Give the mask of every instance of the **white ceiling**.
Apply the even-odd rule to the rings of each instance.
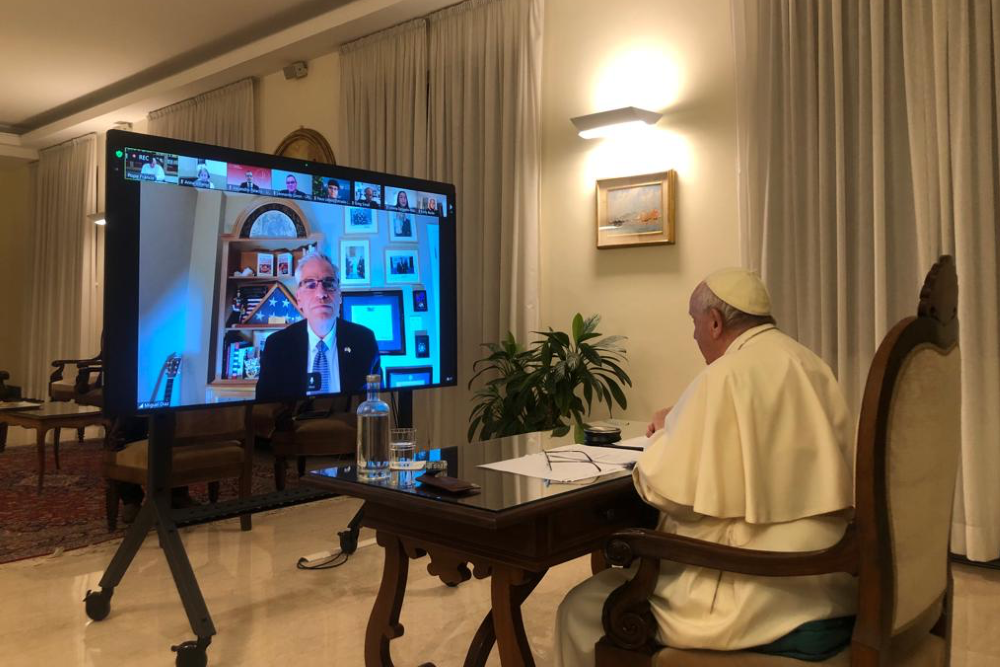
[[[296,60],[307,60],[332,51],[342,43],[453,4],[455,0],[36,0],[18,3],[17,11],[4,11],[0,31],[0,157],[23,159],[29,152],[87,132],[107,130],[115,121],[136,121],[149,111],[247,76],[269,74]]]

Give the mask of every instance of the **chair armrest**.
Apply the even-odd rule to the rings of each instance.
[[[800,576],[842,572],[858,575],[858,546],[856,525],[852,522],[838,542],[827,549],[797,553],[762,551],[731,547],[647,529],[630,529],[614,533],[605,547],[605,558],[612,565],[627,567],[637,558],[641,559],[637,574],[610,594],[603,607],[602,622],[606,637],[601,641],[632,651],[653,655],[658,648],[656,641],[657,625],[648,601],[656,586],[661,560],[668,560],[689,565],[759,576]]]
[[[100,363],[101,361],[101,354],[91,358],[69,359],[58,359],[51,362],[51,367],[65,366],[71,364],[75,364]]]
[[[767,576],[800,576],[842,572],[858,575],[858,546],[856,525],[851,522],[840,540],[829,548],[806,552],[777,552],[737,548],[647,529],[630,529],[613,533],[604,550],[609,564],[628,567],[635,558],[668,560],[688,565],[697,566],[750,575]]]
[[[96,374],[95,387],[100,387],[102,383],[103,366],[101,361],[88,361],[77,365],[78,372],[75,382],[75,390],[80,394],[86,394],[91,388],[91,374]]]
[[[101,354],[93,358],[77,359],[58,359],[51,362],[51,366],[54,370],[50,375],[49,384],[57,382],[63,378],[63,373],[67,365],[74,364],[78,366],[94,363],[101,363],[100,358]]]

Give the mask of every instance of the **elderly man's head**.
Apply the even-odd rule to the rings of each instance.
[[[694,324],[694,338],[706,362],[710,364],[723,355],[734,340],[750,328],[775,322],[770,311],[770,298],[764,285],[756,274],[742,269],[724,269],[710,275],[695,288],[689,300],[689,312]]]
[[[309,251],[299,262],[295,270],[295,275],[298,286],[296,293],[296,299],[312,330],[319,336],[325,336],[332,328],[340,310],[341,300],[339,270],[327,256],[315,251]]]

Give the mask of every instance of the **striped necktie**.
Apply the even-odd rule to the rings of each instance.
[[[320,340],[316,346],[316,352],[313,364],[313,372],[319,373],[320,377],[321,383],[318,393],[330,393],[330,369],[326,353],[328,347],[324,341]]]

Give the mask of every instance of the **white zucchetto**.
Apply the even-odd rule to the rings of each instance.
[[[731,306],[741,311],[753,315],[762,316],[771,315],[771,302],[769,294],[760,277],[754,272],[745,269],[733,267],[719,270],[706,277],[704,281],[708,288],[721,300]]]

